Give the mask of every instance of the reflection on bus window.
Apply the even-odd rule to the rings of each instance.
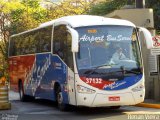
[[[30,54],[46,52],[51,52],[51,40],[52,26],[48,26],[50,27],[46,27],[41,29],[31,31],[26,33],[27,34],[22,34],[15,36],[11,38],[10,47],[10,56],[21,55]]]
[[[57,26],[54,28],[53,41],[53,54],[57,54],[63,61],[64,59],[64,61],[73,71],[73,55],[72,55],[73,53],[71,51],[71,40],[72,42],[71,34],[67,32],[67,29],[65,25],[59,25],[61,26]]]
[[[131,27],[127,26],[92,26],[90,27],[84,27],[76,28],[79,34],[79,51],[77,54],[77,59],[78,69],[89,69],[102,65],[110,65],[114,68],[119,68],[122,66],[126,67],[129,69],[136,68],[140,68],[141,65],[139,48],[135,29]],[[96,29],[96,32],[86,32],[89,30],[90,30]],[[115,64],[114,66],[112,65]]]

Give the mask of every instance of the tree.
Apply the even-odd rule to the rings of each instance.
[[[123,6],[127,4],[128,0],[106,0],[106,1],[99,4],[97,4],[91,7],[91,8],[88,12],[88,14],[97,15],[105,15],[109,13],[114,11],[115,10],[122,8]],[[146,8],[153,8],[154,12],[154,19],[155,25],[154,25],[159,34],[160,34],[160,21],[159,23],[160,19],[160,0],[146,0]],[[131,4],[135,4],[135,0],[130,0]]]
[[[6,75],[7,73],[7,69],[8,65],[7,60],[8,62],[8,45],[9,37],[10,35],[19,33],[36,27],[41,23],[57,18],[68,15],[72,15],[83,14],[88,10],[90,5],[96,0],[91,1],[93,2],[87,2],[83,0],[74,0],[76,1],[71,0],[67,0],[61,3],[56,5],[53,3],[52,5],[45,7],[43,7],[41,0],[1,0],[0,3],[0,52],[2,56],[1,57],[3,62],[0,67],[0,72],[1,70],[2,72],[1,67]]]
[[[16,3],[18,2],[14,1],[14,3],[12,2],[9,4],[7,4],[9,3],[3,0],[1,0],[0,3],[0,53],[1,51],[0,57],[1,55],[0,63],[1,63],[0,67],[0,71],[2,74],[0,75],[6,75],[7,77],[7,68],[8,66],[7,62],[8,54],[8,41],[10,33],[10,23],[11,19],[10,15],[10,11],[15,9],[15,5],[16,6],[20,5]],[[12,6],[10,5],[13,4]]]
[[[146,7],[149,8],[153,8],[154,14],[154,19],[155,25],[154,25],[156,29],[158,34],[160,34],[160,0],[146,0]]]
[[[127,0],[107,0],[105,1],[100,3],[92,6],[90,10],[89,9],[88,14],[97,15],[105,15],[115,10],[119,9],[125,5],[127,4]]]
[[[40,0],[28,0],[24,1],[20,0],[14,0],[10,1],[2,0],[0,2],[0,48],[1,60],[0,71],[4,71],[3,74],[7,76],[7,72],[8,62],[7,64],[8,58],[8,44],[9,36],[13,34],[17,33],[30,29],[34,27],[37,27],[40,23],[45,21],[46,19],[46,9],[40,6],[39,1]]]
[[[11,34],[19,33],[20,32],[36,27],[41,23],[46,21],[47,17],[47,9],[46,9],[41,6],[40,5],[40,0],[22,0],[20,3],[20,1],[18,2],[22,5],[20,7],[12,11],[11,10],[10,16],[11,14]]]
[[[59,4],[54,3],[51,2],[49,3],[53,3],[51,4],[49,5],[51,6],[47,6],[48,11],[49,9],[48,14],[48,16],[49,20],[62,17],[65,16],[71,15],[75,15],[86,14],[86,13],[89,9],[92,3],[93,5],[95,1],[96,1],[98,0],[93,0],[90,2],[85,1],[87,0],[66,0],[64,1]],[[49,2],[49,1],[47,1],[45,2]]]

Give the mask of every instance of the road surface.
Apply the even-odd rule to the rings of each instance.
[[[10,110],[6,110],[0,111],[1,117],[0,115],[0,120],[140,120],[160,120],[160,109],[147,108],[132,106],[124,106],[119,109],[115,110],[114,110],[107,108],[84,108],[86,107],[80,108],[74,108],[74,107],[70,110],[66,112],[59,111],[57,108],[55,103],[50,101],[40,99],[29,102],[23,102],[19,101],[19,97],[17,93],[13,92],[10,92],[10,100],[12,104],[12,109]]]

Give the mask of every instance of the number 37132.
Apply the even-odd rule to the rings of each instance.
[[[86,83],[88,83],[93,84],[91,83],[97,84],[101,84],[102,83],[102,79],[100,78],[86,78]]]

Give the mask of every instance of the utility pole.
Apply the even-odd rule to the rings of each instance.
[[[128,0],[127,5],[131,5],[132,4],[132,0]]]
[[[136,6],[136,8],[145,8],[145,0],[135,0]]]

